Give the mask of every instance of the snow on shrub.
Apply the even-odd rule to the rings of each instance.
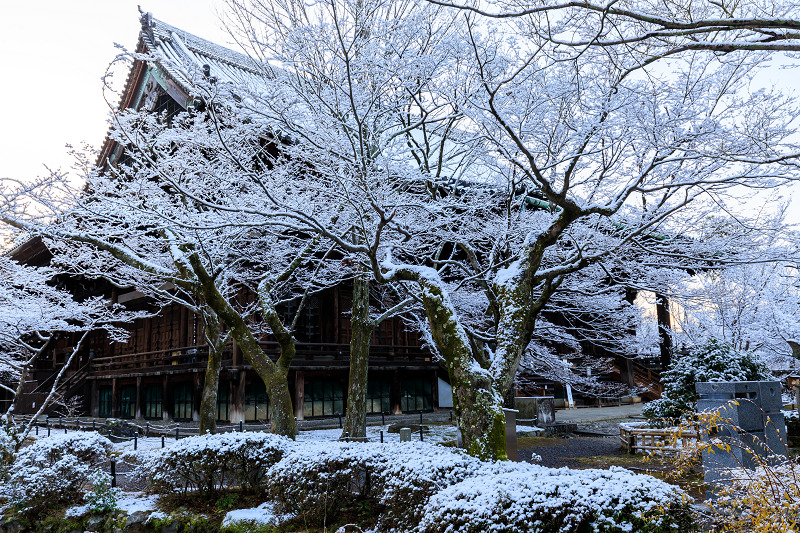
[[[642,414],[649,419],[678,419],[695,412],[695,408],[698,397],[695,388],[696,382],[751,381],[760,381],[773,379],[769,369],[755,353],[736,350],[727,343],[711,339],[706,344],[693,348],[688,354],[676,357],[670,369],[663,373],[661,377],[664,388],[661,399],[650,402],[643,407]]]
[[[16,434],[6,423],[0,421],[0,487],[4,483],[11,467],[16,456],[16,447],[18,442]],[[2,494],[1,489],[0,494]]]
[[[132,474],[134,478],[146,482],[153,491],[161,493],[171,493],[177,491],[197,491],[208,494],[227,486],[236,486],[246,489],[259,489],[263,487],[267,470],[281,459],[290,448],[292,441],[285,437],[262,433],[228,433],[224,434],[196,436],[183,439],[168,448],[154,450],[133,455],[133,460],[137,462]]]
[[[309,523],[325,525],[344,507],[353,504],[357,499],[371,496],[372,470],[371,466],[384,460],[384,445],[360,445],[356,443],[324,442],[300,443],[268,472],[269,494],[281,512],[294,515]]]
[[[445,449],[440,446],[420,443],[404,443],[384,448],[383,461],[374,461],[370,464],[373,474],[374,494],[380,503],[387,508],[383,521],[388,524],[402,524],[409,525],[418,523],[421,518],[422,509],[432,495],[441,489],[480,473],[486,464],[458,449]]]
[[[425,505],[417,531],[421,533],[474,533],[490,531],[494,533],[518,533],[627,532],[678,532],[691,530],[691,521],[684,493],[679,489],[649,476],[635,475],[623,469],[613,467],[609,470],[589,470],[551,469],[523,463],[498,463],[484,467],[484,473],[464,480],[440,491]]]
[[[522,531],[539,532],[602,531],[679,531],[688,518],[682,491],[654,478],[632,474],[624,470],[555,470],[528,464],[511,462],[493,463],[482,462],[459,451],[422,443],[382,444],[368,443],[300,443],[268,472],[270,494],[279,511],[293,514],[309,525],[331,524],[339,512],[361,501],[370,501],[380,507],[379,529],[389,531],[412,531],[421,522],[417,530],[424,533],[484,531]]]
[[[18,508],[32,510],[42,507],[78,501],[82,496],[81,488],[86,484],[93,472],[105,464],[113,445],[109,440],[95,433],[73,433],[43,438],[20,450],[12,466],[8,484],[9,498]]]

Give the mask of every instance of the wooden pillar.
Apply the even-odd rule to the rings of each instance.
[[[99,416],[99,405],[98,400],[97,379],[91,380],[90,405],[90,411],[91,417],[96,418]]]
[[[180,306],[179,314],[179,318],[178,337],[177,342],[179,347],[186,347],[189,345],[188,340],[188,310],[185,306]]]
[[[238,370],[238,377],[235,373],[231,380],[231,401],[230,422],[234,424],[244,420],[246,377],[246,370]]]
[[[339,336],[339,322],[340,318],[339,313],[339,296],[340,290],[338,286],[334,288],[333,297],[333,302],[334,338],[334,344],[341,344],[341,340]]]
[[[235,339],[233,339],[232,344],[232,367],[239,367],[242,363],[242,354],[239,352],[237,343]]]
[[[656,293],[656,310],[659,338],[660,358],[661,368],[662,372],[667,370],[671,364],[672,360],[671,316],[669,312],[669,303],[668,299],[665,295]]]
[[[399,370],[395,369],[392,375],[392,383],[390,395],[392,409],[391,410],[393,414],[402,414],[401,395],[402,391]]]
[[[119,401],[117,391],[117,379],[113,377],[112,382],[112,390],[111,394],[112,398],[112,404],[111,415],[113,418],[117,418],[120,416],[119,405]]]
[[[304,371],[298,369],[295,373],[295,387],[294,408],[295,418],[298,420],[304,420],[304,386],[305,380],[304,375]]]
[[[202,397],[202,381],[200,372],[195,372],[194,375],[193,385],[192,406],[192,420],[196,422],[199,421],[199,414],[200,404]]]
[[[162,420],[170,420],[172,417],[172,404],[171,399],[169,393],[170,390],[169,385],[170,379],[169,374],[164,374],[162,384]]]
[[[143,401],[142,390],[142,377],[138,376],[136,379],[135,409],[134,416],[137,420],[142,418],[142,405]]]

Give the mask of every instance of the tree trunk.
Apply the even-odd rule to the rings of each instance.
[[[206,340],[208,345],[208,362],[206,370],[199,415],[199,434],[216,433],[218,386],[224,340],[222,336],[218,317],[212,310],[206,309],[204,315]]]
[[[669,300],[665,295],[656,293],[656,310],[659,338],[660,360],[661,368],[662,372],[668,370],[671,365],[672,359],[671,319],[669,309]]]
[[[369,297],[369,278],[364,275],[357,275],[354,279],[351,320],[352,334],[350,345],[350,362],[346,417],[344,423],[342,437],[362,438],[366,437],[366,402],[368,382],[368,362],[371,336],[376,326],[374,322],[370,320]]]
[[[188,257],[192,268],[199,280],[204,299],[208,305],[228,328],[241,349],[244,357],[263,381],[270,401],[273,433],[295,439],[295,426],[293,409],[288,387],[288,370],[295,352],[294,340],[284,328],[276,330],[277,324],[273,325],[273,320],[277,315],[272,308],[265,308],[265,319],[272,328],[281,348],[281,355],[275,364],[262,349],[257,340],[242,317],[219,291],[213,281],[195,253]]]
[[[505,418],[503,410],[503,395],[498,391],[489,371],[476,361],[471,351],[466,333],[458,321],[453,306],[439,285],[420,279],[424,286],[423,295],[423,302],[434,341],[450,376],[453,392],[455,416],[461,430],[463,443],[469,454],[484,460],[507,460],[505,436]]]

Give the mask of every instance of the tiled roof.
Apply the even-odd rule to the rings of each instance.
[[[187,94],[191,94],[191,78],[202,72],[204,65],[210,65],[211,76],[222,82],[241,83],[251,83],[264,74],[263,65],[247,56],[206,40],[156,19],[149,13],[144,13],[141,18],[142,25],[141,40],[146,52],[156,55],[159,64]]]

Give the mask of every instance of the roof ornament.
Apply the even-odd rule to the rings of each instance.
[[[154,44],[156,40],[153,30],[155,26],[151,12],[144,12],[141,8],[141,6],[138,6],[139,11],[141,14],[140,20],[142,29],[142,32],[146,35],[150,42]]]

